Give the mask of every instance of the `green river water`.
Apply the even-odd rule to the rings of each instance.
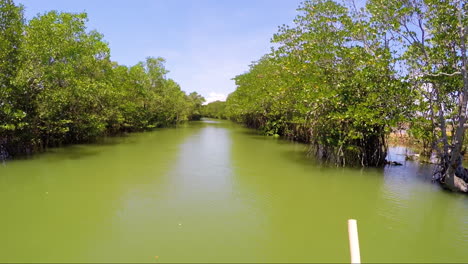
[[[442,192],[439,186],[430,183],[431,168],[407,161],[404,166],[381,169],[358,169],[326,167],[306,157],[305,145],[258,135],[253,131],[227,121],[204,120],[179,127],[106,139],[100,144],[78,145],[54,149],[29,159],[0,162],[0,262],[349,262],[347,219],[356,218],[358,222],[362,262],[468,262],[468,200],[466,196]],[[401,148],[393,148],[390,160],[404,160]]]

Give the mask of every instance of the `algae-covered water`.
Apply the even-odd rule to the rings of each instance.
[[[307,146],[259,135],[253,131],[227,121],[204,120],[183,126],[107,139],[100,144],[78,145],[54,149],[29,159],[8,161],[0,165],[0,262],[349,262],[347,219],[354,218],[358,220],[362,262],[468,262],[468,201],[466,196],[449,193],[430,183],[431,167],[405,161],[404,166],[381,169],[358,169],[327,167],[306,156]],[[392,151],[392,160],[404,160],[398,148]]]

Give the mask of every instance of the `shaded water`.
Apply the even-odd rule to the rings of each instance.
[[[447,193],[430,183],[432,168],[409,162],[400,167],[373,169],[327,168],[305,157],[306,146],[256,135],[253,131],[226,121],[205,120],[174,129],[165,129],[106,140],[103,144],[79,145],[56,149],[27,160],[10,161],[0,166],[0,235],[0,262],[349,262],[346,220],[350,218],[358,219],[362,258],[363,262],[468,262],[468,201],[465,196]],[[401,149],[394,149],[390,160],[404,160]]]

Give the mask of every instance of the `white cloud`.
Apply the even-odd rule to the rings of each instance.
[[[207,104],[216,101],[225,101],[227,97],[227,95],[226,94],[211,92],[207,98],[205,98],[206,100],[205,104]]]

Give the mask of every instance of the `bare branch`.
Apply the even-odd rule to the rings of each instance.
[[[428,73],[424,73],[424,75],[433,76],[431,77],[447,76],[452,76],[459,75],[462,73],[460,72],[448,73],[441,72],[441,73],[434,74]]]

